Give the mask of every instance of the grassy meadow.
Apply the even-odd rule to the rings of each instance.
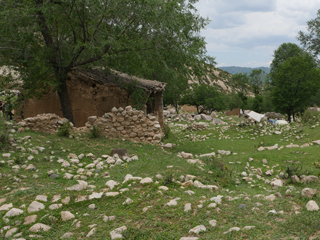
[[[209,125],[206,130],[192,131],[185,128],[191,124],[184,121],[171,121],[169,124],[171,131],[160,145],[154,145],[130,142],[123,139],[91,138],[86,134],[73,133],[71,138],[28,131],[19,132],[15,125],[6,125],[2,119],[0,125],[3,137],[9,130],[14,140],[14,147],[6,145],[6,137],[0,138],[1,149],[0,160],[0,207],[12,203],[13,208],[22,209],[23,213],[17,216],[6,217],[7,210],[0,211],[0,239],[7,239],[53,239],[59,239],[67,232],[74,234],[67,239],[111,239],[109,232],[124,225],[128,229],[122,234],[124,239],[150,240],[179,239],[183,237],[197,237],[201,239],[320,239],[320,211],[307,211],[305,206],[310,199],[300,195],[303,188],[319,189],[320,182],[302,183],[293,183],[290,175],[320,175],[320,145],[316,144],[301,148],[286,148],[291,143],[300,145],[320,139],[320,129],[318,121],[306,123],[296,122],[284,127],[276,127],[271,124],[259,125],[239,126],[239,117],[227,117],[220,114],[220,118],[228,124],[220,125]],[[130,157],[136,155],[139,159],[117,165],[104,163],[100,169],[96,168],[90,171],[86,166],[97,161],[104,162],[103,155],[110,155],[112,149],[126,149]],[[214,190],[192,186],[182,186],[183,178],[187,175],[194,175],[196,180],[206,185],[215,185],[220,189]],[[42,201],[46,208],[30,213],[26,210],[39,194],[47,196],[47,202]],[[114,197],[104,195],[99,199],[76,201],[80,196],[88,196],[93,193],[122,192]],[[68,156],[71,152],[76,155],[85,154],[78,164],[71,162],[70,166],[62,167],[61,160],[69,161]],[[49,209],[54,195],[60,195],[61,199],[54,203],[62,203],[61,200],[70,197],[70,202],[54,210]],[[127,174],[142,178],[151,177],[154,183],[140,184],[140,180],[133,180],[123,183]],[[34,233],[28,229],[36,223],[44,223],[52,228],[46,232],[42,231]],[[88,182],[88,187],[80,191],[71,191],[65,189],[78,183],[77,179]],[[177,155],[182,151],[193,154],[193,159],[200,159],[200,163],[193,164]],[[275,178],[282,179],[284,186],[273,189],[268,182]],[[61,217],[61,211],[70,211],[75,217],[64,222]],[[188,231],[198,225],[204,225],[207,230],[196,234]],[[207,207],[215,201],[210,199],[219,195],[223,196],[221,203],[214,207]],[[272,146],[276,144],[284,149],[257,151],[259,147]],[[105,183],[111,179],[119,183],[114,189],[108,189]],[[25,218],[31,215],[38,215],[32,224],[25,224]],[[175,144],[172,149],[164,149],[160,146],[167,143]],[[215,157],[199,157],[199,155],[216,152]],[[218,150],[230,151],[231,155],[218,155]],[[17,228],[12,235],[5,238],[6,233],[12,228]],[[177,199],[177,205],[172,206],[165,205],[173,199]],[[58,177],[53,179],[48,176],[48,171],[53,171]],[[191,204],[191,211],[184,212],[186,202]],[[320,205],[320,194],[311,198]],[[256,168],[262,169],[262,177],[257,177]],[[272,176],[266,176],[264,172],[274,169]],[[65,172],[74,175],[71,179],[64,178]],[[248,179],[244,182],[241,172],[246,172]],[[271,194],[277,197],[273,200],[264,199]],[[239,227],[239,231],[225,232],[234,227]],[[209,224],[209,220],[216,220],[216,226]],[[133,201],[129,204],[123,204],[129,198]],[[90,236],[86,236],[93,228],[95,232]],[[160,186],[166,186],[168,190],[159,189]],[[35,168],[26,169],[31,163]],[[106,216],[115,216],[107,221]],[[157,178],[158,173],[162,175],[162,179]],[[77,172],[82,167],[85,172]],[[249,230],[245,226],[255,226]],[[268,212],[274,209],[276,213]]]

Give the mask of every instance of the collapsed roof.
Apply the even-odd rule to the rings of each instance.
[[[135,82],[137,82],[137,85],[146,89],[153,92],[160,92],[164,91],[166,84],[166,83],[161,82],[154,80],[148,80],[140,78],[116,71],[117,70],[110,70],[110,74],[103,71],[99,69],[94,69],[90,70],[86,69],[74,68],[71,74],[75,76],[84,80],[90,80],[94,82],[96,82],[100,84],[110,84],[119,85],[121,88],[121,85],[130,83]]]

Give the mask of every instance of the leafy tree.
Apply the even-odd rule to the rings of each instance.
[[[205,111],[211,112],[215,110],[218,111],[225,109],[224,98],[223,93],[217,91],[215,87],[203,83],[201,84],[194,84],[192,85],[192,89],[189,89],[185,95],[181,98],[180,104],[186,104],[196,106],[198,114],[202,113]]]
[[[291,115],[294,119],[296,112],[302,112],[310,103],[310,99],[317,91],[320,85],[320,77],[316,62],[312,56],[304,51],[296,45],[291,43],[283,43],[275,52],[273,61],[272,61],[270,74],[271,80],[272,101],[277,111],[288,115],[288,121],[291,121]]]
[[[234,92],[230,92],[232,93],[226,94],[224,96],[224,102],[226,106],[226,109],[231,110],[236,109],[234,108],[238,108],[240,107],[241,99],[237,93]]]
[[[264,85],[266,81],[266,74],[263,70],[259,69],[253,69],[249,76],[249,82],[251,86],[252,91],[255,96],[254,100],[253,101],[252,110],[253,110],[260,113],[261,112],[263,111],[263,99],[261,95],[263,88]]]
[[[297,38],[303,46],[307,50],[315,56],[318,56],[320,53],[320,10],[318,10],[316,18],[311,20],[307,22],[308,28],[307,26],[308,33],[303,33],[305,32],[300,31]]]
[[[249,77],[247,73],[237,73],[231,76],[230,84],[237,92],[238,97],[240,100],[237,107],[242,108],[240,109],[244,110],[244,108],[247,103],[247,97],[249,93],[249,86],[250,88],[249,81]]]
[[[67,88],[68,74],[74,67],[83,67],[100,66],[114,69],[142,77],[164,81],[187,81],[189,74],[203,75],[203,64],[207,62],[214,62],[212,58],[206,56],[205,43],[204,38],[199,35],[200,31],[209,21],[199,16],[194,6],[197,0],[186,1],[180,0],[161,1],[157,0],[111,0],[107,1],[99,0],[7,0],[0,2],[0,65],[7,65],[20,72],[23,82],[24,96],[29,97],[39,97],[49,89],[58,90],[63,115],[73,122],[73,118]],[[170,83],[169,88],[174,85]],[[170,80],[165,78],[170,76]]]

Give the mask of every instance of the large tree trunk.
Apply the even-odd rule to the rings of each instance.
[[[287,113],[288,119],[289,124],[291,121],[291,112],[289,112]]]
[[[67,86],[67,74],[59,79],[60,83],[58,94],[60,99],[61,109],[63,113],[63,117],[68,119],[68,120],[74,124],[74,120],[72,111],[71,104],[69,97]]]

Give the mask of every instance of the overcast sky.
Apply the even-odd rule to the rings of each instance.
[[[208,55],[216,57],[217,67],[226,66],[257,67],[265,66],[269,67],[273,57],[273,52],[283,43],[290,42],[300,44],[296,38],[299,31],[306,31],[307,21],[316,18],[318,9],[320,9],[320,0],[199,0],[197,7],[201,16],[208,17],[211,21],[207,27],[200,34],[206,37]]]

